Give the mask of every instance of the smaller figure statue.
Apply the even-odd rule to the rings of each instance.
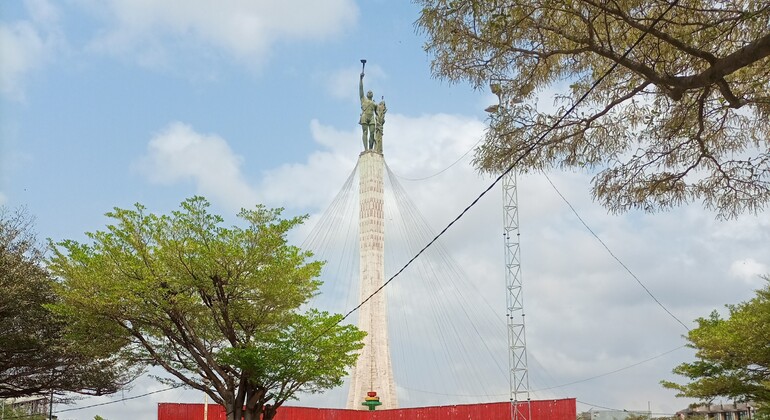
[[[385,120],[385,116],[387,108],[383,97],[382,99],[377,105],[375,110],[376,114],[375,142],[375,149],[378,153],[382,154],[383,150],[382,144],[384,127]]]
[[[375,122],[376,103],[372,100],[373,96],[373,93],[370,89],[364,97],[364,92],[363,83],[364,73],[360,73],[359,93],[361,104],[361,114],[359,123],[362,127],[362,139],[364,147],[364,150],[370,150],[374,148],[375,142]]]

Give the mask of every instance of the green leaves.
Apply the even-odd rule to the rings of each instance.
[[[666,381],[662,382],[663,386],[678,391],[678,396],[697,398],[706,401],[721,396],[739,400],[751,400],[765,404],[770,403],[770,317],[770,285],[756,292],[757,296],[752,300],[728,307],[730,316],[726,319],[722,319],[715,310],[708,318],[698,318],[698,328],[692,330],[687,337],[691,347],[697,350],[695,362],[681,364],[674,369],[674,373],[685,377],[690,381],[684,385]]]
[[[229,406],[235,418],[243,405],[256,413],[269,400],[278,405],[300,390],[311,392],[339,385],[347,367],[353,364],[363,336],[355,327],[336,325],[337,317],[314,311],[300,312],[299,308],[317,292],[322,263],[310,260],[311,254],[287,243],[286,234],[306,217],[281,219],[281,209],[270,209],[260,206],[237,214],[245,226],[223,226],[223,218],[208,212],[209,203],[203,197],[194,197],[183,202],[178,210],[166,215],[150,214],[139,203],[132,209],[115,209],[106,215],[114,221],[106,230],[87,234],[91,242],[86,244],[66,240],[55,245],[49,267],[61,280],[58,289],[63,301],[53,308],[71,322],[71,334],[93,341],[96,346],[110,349],[127,364],[161,366],[183,384],[208,393],[215,401]]]
[[[357,351],[363,347],[362,340],[366,334],[349,325],[338,325],[341,316],[310,310],[302,314],[294,314],[287,328],[269,337],[263,337],[241,347],[224,349],[219,355],[219,360],[223,363],[242,370],[250,381],[261,387],[274,390],[274,400],[281,403],[291,398],[297,390],[311,393],[341,385],[347,367],[353,365],[357,357]]]

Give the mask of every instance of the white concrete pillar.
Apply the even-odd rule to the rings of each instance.
[[[382,405],[376,409],[390,409],[398,407],[392,370],[388,337],[386,294],[384,288],[359,309],[358,327],[368,333],[364,341],[365,345],[352,371],[347,405],[347,409],[369,409],[362,405],[368,391],[376,391]],[[384,283],[384,184],[383,180],[384,160],[382,154],[372,151],[362,152],[359,158],[360,214],[359,218],[360,268],[360,302],[368,297]]]

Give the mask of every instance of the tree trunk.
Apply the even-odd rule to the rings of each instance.
[[[227,420],[235,420],[235,416],[234,409],[232,405],[228,403],[227,402],[224,406],[225,411]]]
[[[227,420],[242,420],[242,408],[238,408],[235,404],[228,402],[225,406],[226,416]]]
[[[227,404],[225,407],[227,415],[227,420],[251,420],[272,419],[275,413],[273,409],[272,416],[268,417],[265,410],[264,418],[262,417],[263,413],[261,406],[251,407],[247,407]]]
[[[236,398],[236,402],[241,401],[239,406],[242,410],[243,420],[261,420],[264,406],[264,400],[267,390],[262,387],[255,386],[242,377],[241,383],[238,389],[238,393]],[[241,420],[239,417],[234,420]]]
[[[236,417],[235,409],[236,405],[234,401],[235,398],[232,392],[225,392],[219,394],[222,399],[222,405],[225,411],[227,420],[236,420],[236,418],[240,420],[240,417]]]
[[[272,420],[274,417],[277,411],[278,406],[270,405],[265,405],[263,412],[263,419],[261,420]]]
[[[226,400],[227,404],[225,407],[227,415],[227,420],[242,420],[244,413],[244,400],[245,396],[242,392],[238,392],[233,399]]]
[[[247,404],[244,410],[244,420],[261,420],[263,412],[263,407],[261,403],[259,403],[252,406],[250,406]]]

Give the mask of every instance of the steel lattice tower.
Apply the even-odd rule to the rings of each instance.
[[[509,354],[509,370],[511,413],[512,420],[531,419],[531,413],[525,333],[525,321],[520,260],[520,241],[516,173],[512,170],[502,178],[504,217],[504,244],[505,250],[507,323]]]

